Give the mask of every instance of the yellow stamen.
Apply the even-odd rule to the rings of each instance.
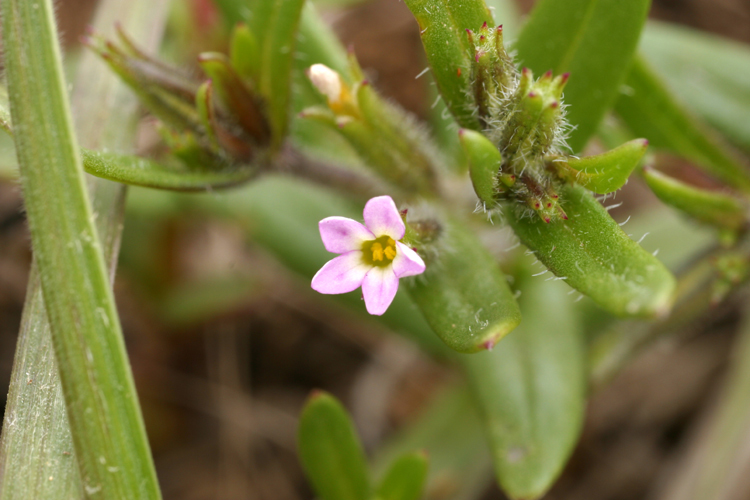
[[[385,235],[373,240],[364,242],[362,246],[363,258],[364,263],[372,266],[383,267],[391,265],[398,252],[396,245],[396,241],[390,237]]]
[[[376,242],[372,245],[371,249],[373,257],[373,261],[382,261],[383,259],[384,253],[383,248],[381,244],[377,242]],[[386,250],[391,249],[388,246]],[[394,255],[395,257],[395,253],[394,251]]]
[[[394,247],[390,245],[385,248],[384,253],[386,257],[390,260],[394,259],[396,255],[396,251]]]

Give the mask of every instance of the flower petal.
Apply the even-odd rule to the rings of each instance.
[[[396,240],[402,239],[405,233],[405,226],[403,221],[394,202],[390,196],[379,196],[369,200],[365,206],[364,211],[364,220],[367,227],[372,233],[379,237],[385,235],[389,236]]]
[[[368,313],[375,315],[381,315],[385,312],[392,302],[398,289],[398,279],[395,275],[391,266],[385,267],[374,267],[367,273],[362,284],[362,291]]]
[[[322,241],[327,251],[340,254],[355,250],[360,250],[365,241],[375,239],[375,236],[362,224],[354,220],[343,217],[329,217],[319,221],[319,228]]]
[[[355,290],[360,286],[371,267],[362,261],[362,252],[358,250],[346,253],[335,258],[326,263],[316,274],[313,278],[311,284],[312,288],[320,293],[327,294],[337,294],[346,293]]]
[[[421,257],[412,249],[400,242],[396,242],[397,254],[393,261],[392,266],[396,277],[399,278],[417,275],[423,273],[425,269],[425,264]]]

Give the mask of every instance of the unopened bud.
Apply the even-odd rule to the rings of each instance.
[[[330,103],[336,103],[341,100],[342,88],[341,78],[337,72],[322,64],[313,64],[308,71],[308,76],[315,87],[323,94],[327,97]]]

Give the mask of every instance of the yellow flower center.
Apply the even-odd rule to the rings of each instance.
[[[382,236],[376,239],[364,242],[362,246],[363,258],[365,263],[372,266],[383,267],[390,265],[397,254],[396,245],[396,241],[392,238],[388,236]]]

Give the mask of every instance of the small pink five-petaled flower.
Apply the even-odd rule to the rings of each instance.
[[[405,236],[405,225],[391,196],[381,196],[369,199],[364,209],[364,225],[352,219],[341,217],[329,217],[319,222],[320,235],[326,250],[340,255],[325,264],[312,279],[312,289],[324,294],[337,294],[349,292],[361,287],[367,311],[373,315],[382,315],[392,302],[398,289],[399,278],[421,274],[425,269],[425,264],[416,252],[399,241]]]

